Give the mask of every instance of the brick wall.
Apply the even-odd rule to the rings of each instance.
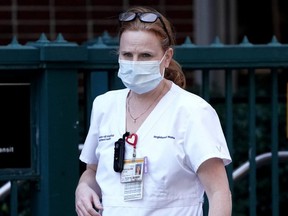
[[[129,6],[135,5],[136,0],[63,0],[4,0],[0,2],[0,45],[7,45],[11,40],[12,36],[16,36],[21,44],[25,43],[29,41],[34,41],[38,39],[41,33],[45,33],[50,40],[54,40],[58,33],[62,33],[66,40],[82,43],[101,35],[104,31],[108,31],[112,36],[116,36],[117,32],[117,14]],[[136,5],[143,5],[152,6],[167,16],[173,23],[177,33],[177,42],[181,44],[186,36],[192,37],[193,33],[193,12],[191,0],[181,0],[181,4],[174,0],[138,0]]]

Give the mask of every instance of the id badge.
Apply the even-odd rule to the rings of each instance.
[[[124,162],[124,166],[123,171],[122,171],[120,176],[120,180],[124,185],[124,201],[130,201],[135,200],[142,199],[143,195],[143,182],[144,162],[144,158],[138,158],[140,159],[126,160]]]

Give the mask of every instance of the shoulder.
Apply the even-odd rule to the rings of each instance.
[[[94,99],[93,104],[98,103],[106,103],[104,104],[111,102],[116,102],[116,100],[127,96],[129,90],[127,89],[121,89],[119,90],[112,90],[100,95],[99,95]]]
[[[109,91],[96,97],[93,102],[91,112],[91,119],[94,119],[96,123],[97,122],[101,121],[101,119],[105,116],[109,117],[110,115],[111,117],[111,113],[115,113],[116,112],[114,111],[119,109],[125,105],[127,95],[129,90],[127,89],[120,89],[122,90],[117,90]]]
[[[180,105],[181,107],[194,110],[195,109],[213,109],[211,105],[205,100],[201,97],[193,93],[187,91],[174,84],[173,84],[171,88],[171,92],[175,97],[176,100],[175,103]]]
[[[192,122],[196,124],[200,123],[201,124],[204,122],[215,122],[219,123],[219,118],[217,113],[215,109],[205,100],[199,96],[190,92],[187,91],[175,85],[171,87],[171,94],[173,98],[173,109],[171,109],[171,113],[172,112],[178,116],[178,118],[181,118],[182,122],[186,122],[187,123],[187,127],[191,127],[189,126]]]

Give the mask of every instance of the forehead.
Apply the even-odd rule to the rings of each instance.
[[[119,47],[120,51],[144,51],[148,50],[153,51],[158,51],[160,52],[162,48],[161,45],[159,37],[157,37],[154,33],[147,31],[124,31],[121,36],[120,41],[120,45]]]

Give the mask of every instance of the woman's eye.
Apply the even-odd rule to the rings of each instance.
[[[139,60],[141,61],[150,60],[153,56],[151,54],[147,53],[141,53],[136,56],[129,52],[122,52],[124,53],[120,53],[120,57],[121,55],[123,59],[130,60],[137,59],[139,62]]]
[[[151,56],[151,54],[146,53],[145,52],[142,56],[146,58],[150,58]]]
[[[122,55],[126,58],[130,58],[134,56],[130,53],[123,53]]]
[[[152,55],[147,53],[143,53],[142,55],[141,53],[141,59],[146,60],[144,59],[148,60],[152,58]]]

